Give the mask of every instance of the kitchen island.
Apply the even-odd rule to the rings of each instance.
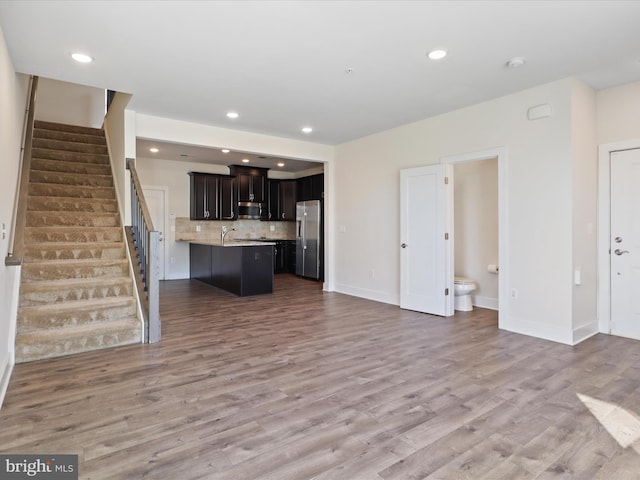
[[[267,294],[273,293],[273,276],[274,268],[273,261],[274,243],[255,241],[247,241],[236,240],[221,242],[190,241],[190,278],[199,280],[237,295],[244,296]]]

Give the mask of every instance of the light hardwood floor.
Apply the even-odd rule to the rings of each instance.
[[[16,365],[0,417],[0,453],[79,453],[81,479],[234,479],[401,480],[418,479],[640,479],[640,441],[622,447],[578,398],[577,393],[606,402],[603,413],[628,412],[610,417],[630,443],[640,418],[640,342],[601,334],[573,347],[497,330],[497,313],[480,309],[445,319],[345,295],[322,292],[318,283],[278,274],[275,295],[239,298],[196,281],[171,281],[161,284],[162,343],[154,345],[140,345]]]

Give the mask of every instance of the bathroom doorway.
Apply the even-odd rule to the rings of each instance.
[[[463,201],[452,199],[454,216],[450,221],[453,226],[454,251],[451,257],[451,270],[457,276],[463,276],[479,282],[478,289],[472,294],[476,296],[473,303],[479,307],[494,309],[498,311],[498,327],[503,328],[503,322],[509,318],[507,293],[509,265],[507,261],[508,229],[508,217],[507,152],[505,147],[498,147],[485,150],[442,157],[439,163],[451,165],[453,169],[453,194],[455,198],[456,168],[460,167],[457,172],[459,176],[470,178],[474,186],[466,185],[466,195],[463,191],[457,193],[469,198],[469,206],[458,205],[458,209],[466,208],[465,212],[456,211],[456,204]],[[492,229],[482,241],[488,253],[476,254],[480,246],[466,245],[467,241],[478,241],[479,235],[486,236],[484,230]],[[484,186],[477,184],[483,181],[475,178],[476,174],[480,177],[485,177],[485,182],[490,184],[490,199],[481,198]],[[495,224],[495,216],[491,220],[483,219],[481,213],[486,209],[497,215],[497,228]],[[457,255],[456,250],[462,251],[463,258],[455,259]],[[498,273],[490,273],[491,266],[495,265]],[[465,218],[475,214],[475,219],[469,220],[467,225]],[[451,278],[450,289],[454,289],[454,279]],[[483,171],[482,175],[474,173],[474,169]],[[457,190],[465,190],[460,185]],[[494,226],[488,227],[489,222]],[[464,222],[462,227],[459,222]]]
[[[498,158],[493,158],[456,163],[454,169],[454,277],[468,279],[476,285],[471,295],[472,306],[498,310],[499,283],[498,278],[499,235],[498,194]]]

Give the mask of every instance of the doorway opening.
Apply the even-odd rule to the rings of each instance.
[[[453,169],[454,209],[453,237],[454,241],[454,296],[455,310],[466,311],[476,307],[498,310],[499,286],[498,278],[499,268],[498,257],[499,253],[498,200],[498,158],[493,158],[456,163]]]

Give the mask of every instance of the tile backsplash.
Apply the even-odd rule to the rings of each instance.
[[[184,217],[177,217],[175,220],[175,237],[176,241],[191,241],[195,240],[206,241],[214,241],[220,239],[222,227],[225,226],[229,229],[235,228],[237,230],[228,233],[226,238],[230,240],[253,239],[295,240],[295,229],[296,223],[292,222],[248,220],[224,221],[197,221]]]

